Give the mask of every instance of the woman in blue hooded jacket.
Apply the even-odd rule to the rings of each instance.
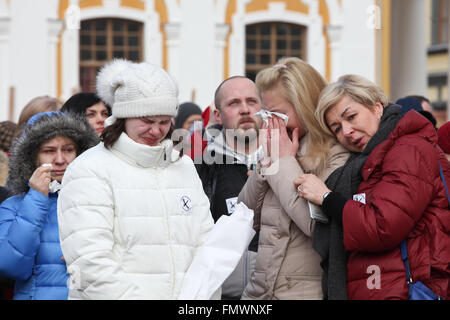
[[[60,300],[67,299],[68,293],[67,282],[69,278],[59,241],[59,234],[57,218],[57,202],[60,183],[67,167],[79,154],[98,143],[97,135],[87,123],[71,116],[67,116],[60,112],[45,112],[33,116],[28,122],[22,134],[13,144],[11,158],[9,164],[10,170],[6,186],[14,195],[3,202],[0,207],[0,275],[10,278],[15,280],[14,299],[39,300]]]

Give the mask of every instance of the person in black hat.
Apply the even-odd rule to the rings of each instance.
[[[200,156],[203,148],[199,149],[194,147],[193,135],[195,131],[200,134],[200,141],[203,134],[203,124],[202,111],[198,105],[192,102],[186,102],[180,105],[176,116],[173,121],[175,130],[179,129],[183,129],[181,136],[178,134],[174,135],[174,142],[178,147],[182,146],[183,155],[184,153],[194,159],[196,153],[200,152]],[[198,126],[194,126],[194,122],[198,122],[196,121],[201,121]],[[185,141],[180,144],[177,143],[183,141]]]
[[[436,120],[430,111],[431,109],[430,103],[428,99],[422,96],[415,95],[411,95],[397,100],[396,103],[402,107],[402,114],[404,114],[411,110],[415,110],[429,120],[433,125],[436,131],[437,120]]]
[[[175,129],[184,129],[189,130],[189,129],[195,121],[202,121],[202,116],[201,118],[202,111],[200,107],[196,104],[191,102],[187,102],[180,105],[177,115],[175,118]]]
[[[76,115],[81,118],[86,120],[96,132],[99,137],[104,129],[104,123],[107,118],[111,115],[111,111],[110,107],[103,102],[95,93],[77,93],[67,100],[62,107],[61,111],[65,113],[71,113]]]

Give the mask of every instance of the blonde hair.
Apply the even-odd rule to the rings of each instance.
[[[319,99],[318,106],[315,113],[315,117],[322,129],[330,135],[334,136],[327,124],[325,118],[328,111],[341,101],[344,96],[351,98],[354,101],[363,105],[372,110],[376,103],[378,102],[382,104],[383,108],[388,105],[388,99],[385,93],[375,84],[362,76],[349,74],[342,76],[335,82],[328,85],[322,92]]]
[[[314,116],[320,92],[326,87],[327,81],[312,66],[298,58],[294,57],[282,58],[272,67],[266,68],[258,73],[255,81],[258,89],[262,93],[279,85],[282,87],[282,96],[293,105],[300,122],[309,135],[310,139],[307,152],[303,160],[298,159],[303,168],[308,167],[312,173],[319,173],[325,166],[326,157],[334,138],[324,134],[317,122]]]
[[[40,97],[33,98],[22,110],[19,117],[18,124],[22,129],[32,116],[38,113],[49,111],[56,111],[60,109],[62,105],[61,101],[55,98],[48,96],[38,96]]]

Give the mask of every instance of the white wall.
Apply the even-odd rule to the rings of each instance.
[[[195,101],[203,109],[211,103],[215,89],[222,80],[224,73],[223,49],[225,37],[231,27],[229,54],[229,75],[242,74],[245,63],[245,43],[242,37],[245,24],[266,21],[283,21],[303,24],[308,27],[308,61],[321,72],[325,73],[325,40],[322,33],[322,22],[318,13],[317,0],[304,0],[310,8],[310,16],[287,11],[283,3],[277,2],[270,4],[268,12],[256,12],[246,15],[244,11],[247,0],[237,0],[238,7],[231,26],[224,25],[226,0],[165,0],[169,14],[169,21],[164,27],[166,31],[168,51],[168,70],[177,80],[180,90],[179,101],[184,102],[190,100],[195,89]],[[16,87],[16,120],[23,106],[35,96],[47,94],[56,94],[56,60],[55,43],[51,43],[51,34],[55,35],[58,30],[58,24],[56,20],[58,0],[12,0],[11,3],[9,43],[1,48],[8,48],[0,53],[0,69],[8,59],[9,75],[0,74],[0,116],[3,120],[7,114],[7,99],[5,93],[11,85]],[[368,8],[374,4],[374,0],[342,0],[342,10],[336,15],[337,0],[327,0],[328,5],[333,11],[330,15],[332,27],[327,31],[333,35],[332,62],[332,80],[345,73],[357,73],[375,81],[375,31],[367,26],[369,18]],[[88,8],[81,11],[82,19],[106,16],[123,17],[147,23],[146,31],[145,56],[157,64],[162,64],[162,46],[158,20],[155,16],[153,0],[145,0],[147,11],[143,12],[133,9],[119,7],[119,0],[105,2],[105,8]],[[63,100],[71,95],[78,84],[78,52],[68,52],[68,50],[78,51],[77,32],[63,34],[62,81]],[[11,58],[4,58],[9,53]],[[6,0],[0,0],[1,5]]]
[[[8,119],[9,115],[9,99],[10,69],[10,27],[11,23],[9,15],[9,8],[7,7],[6,0],[0,0],[0,121]]]
[[[56,58],[56,47],[51,45],[52,39],[51,40],[52,33],[57,33],[58,25],[56,18],[57,1],[14,0],[10,2],[11,10],[10,64],[11,72],[10,85],[15,87],[15,107],[16,111],[13,120],[17,121],[21,109],[33,98],[37,96],[48,95],[56,96],[56,61],[52,61]]]
[[[391,26],[392,30],[391,39],[391,100],[396,100],[404,96],[412,94],[417,95],[426,95],[427,91],[427,82],[426,69],[427,59],[425,25],[425,0],[396,0],[392,2],[392,21]]]
[[[375,30],[367,26],[368,22],[370,22],[371,16],[368,12],[374,4],[374,0],[342,0],[343,7],[342,14],[342,29],[340,53],[341,58],[340,65],[340,75],[352,73],[360,75],[365,77],[372,81],[376,81],[375,63],[376,59],[375,38]]]
[[[182,103],[191,100],[192,93],[195,89],[195,102],[203,109],[207,107],[213,99],[215,74],[214,44],[215,34],[214,11],[214,2],[209,0],[198,0],[194,1],[186,0],[181,1],[181,10],[180,49],[178,53],[178,63],[180,72],[178,81],[180,90],[179,102]]]

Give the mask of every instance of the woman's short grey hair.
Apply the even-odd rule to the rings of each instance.
[[[315,112],[315,116],[321,127],[330,134],[333,135],[327,125],[325,117],[327,112],[342,100],[343,97],[346,96],[372,110],[377,102],[381,103],[385,108],[388,104],[388,99],[385,93],[375,84],[362,76],[356,75],[345,75],[340,77],[337,81],[328,85],[321,93],[319,99],[318,106]]]

